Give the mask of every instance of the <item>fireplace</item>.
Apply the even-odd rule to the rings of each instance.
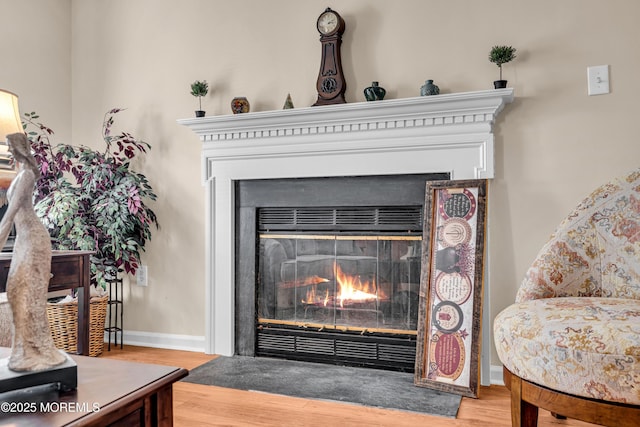
[[[235,299],[236,309],[235,354],[280,357],[292,359],[410,371],[414,368],[421,265],[422,215],[426,181],[449,178],[447,173],[428,174],[354,177],[323,177],[298,179],[244,180],[236,183],[236,276]]]
[[[205,187],[205,238],[206,242],[205,301],[205,352],[230,356],[239,352],[236,337],[250,332],[239,319],[246,315],[245,307],[236,305],[236,288],[245,276],[254,275],[255,258],[249,264],[237,259],[236,225],[238,212],[237,201],[239,183],[291,179],[417,175],[446,172],[451,179],[494,178],[494,122],[504,106],[513,100],[512,88],[432,96],[249,113],[245,114],[178,120],[197,134],[202,142],[202,182]],[[481,357],[482,383],[489,384],[489,349],[491,345],[489,309],[490,278],[487,273],[483,323],[483,353]],[[254,304],[251,313],[257,313]]]

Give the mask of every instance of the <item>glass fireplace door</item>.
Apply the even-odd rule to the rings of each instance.
[[[341,330],[379,332],[407,332],[416,330],[419,297],[421,236],[357,235],[260,234],[259,239],[258,315],[260,323],[271,323]]]

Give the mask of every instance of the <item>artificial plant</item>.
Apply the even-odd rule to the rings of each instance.
[[[134,274],[140,263],[140,257],[153,228],[159,226],[156,215],[144,201],[157,199],[145,175],[131,170],[131,162],[137,154],[146,152],[151,146],[126,132],[112,135],[114,116],[123,109],[112,109],[105,114],[102,128],[103,150],[65,144],[54,145],[50,138],[54,132],[48,127],[38,122],[39,117],[35,112],[24,114],[23,125],[32,144],[35,157],[40,166],[40,174],[34,194],[34,209],[49,231],[54,249],[65,250],[90,250],[95,252],[91,257],[91,268],[92,284],[102,286],[122,272]]]
[[[202,111],[202,105],[201,103],[202,97],[207,95],[208,91],[208,83],[205,81],[196,81],[191,84],[191,94],[196,97],[198,97],[199,103],[199,110],[197,111]]]
[[[493,46],[490,52],[488,57],[489,61],[496,64],[499,68],[500,77],[499,80],[503,80],[502,75],[502,65],[511,61],[516,58],[516,49],[511,46],[502,46]]]

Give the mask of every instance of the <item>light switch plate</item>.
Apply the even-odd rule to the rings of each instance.
[[[588,82],[588,96],[610,93],[609,78],[609,69],[608,65],[603,65],[599,66],[592,66],[587,68]]]

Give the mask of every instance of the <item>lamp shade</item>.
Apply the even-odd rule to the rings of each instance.
[[[15,171],[11,159],[7,144],[7,136],[14,133],[23,132],[18,106],[18,96],[8,91],[0,89],[0,206],[4,206],[7,202],[7,191],[15,175]]]
[[[0,89],[0,143],[6,142],[6,136],[13,133],[23,132],[18,105],[18,96],[8,91]]]

